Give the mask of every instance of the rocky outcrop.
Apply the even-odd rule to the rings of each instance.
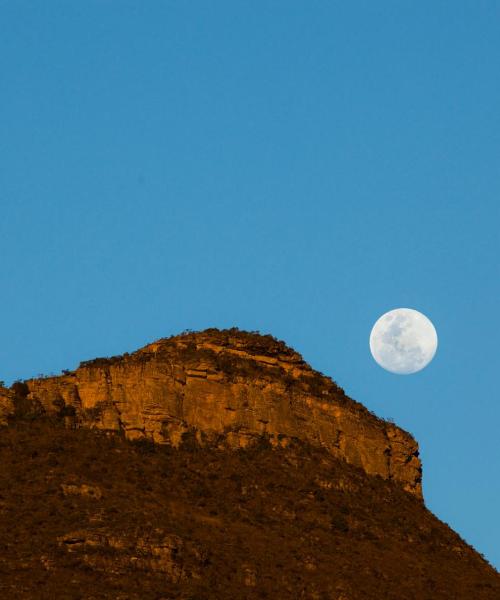
[[[57,377],[27,380],[24,387],[15,391],[0,390],[0,420],[12,411],[16,403],[29,401],[36,411],[59,415],[71,427],[85,426],[122,432],[130,439],[147,438],[161,444],[193,443],[233,448],[244,447],[265,435],[274,445],[285,446],[296,439],[327,448],[331,454],[361,468],[368,474],[394,480],[409,492],[421,497],[421,467],[418,455],[418,445],[410,435],[396,426],[377,418],[360,404],[352,400],[329,378],[315,371],[294,351],[272,337],[233,330],[212,330],[186,334],[157,341],[130,355],[84,362],[76,370]]]
[[[202,557],[194,545],[186,548],[186,544],[177,536],[165,533],[160,529],[138,533],[134,536],[129,531],[127,535],[117,536],[112,534],[105,528],[88,530],[79,530],[60,536],[58,540],[60,547],[71,553],[76,553],[87,566],[95,570],[107,572],[111,569],[116,573],[124,573],[131,569],[138,571],[161,573],[170,581],[178,584],[190,579],[200,579],[199,566],[202,562]],[[196,564],[194,568],[187,567],[186,563]]]
[[[14,395],[12,391],[0,386],[0,425],[6,425],[8,421],[8,417],[13,414],[14,410]]]

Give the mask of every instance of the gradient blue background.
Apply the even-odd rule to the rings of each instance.
[[[333,377],[352,396],[412,432],[420,442],[424,468],[424,493],[430,509],[500,567],[499,387],[500,63],[500,5],[493,1],[372,2],[266,1],[33,2],[0,0],[0,378],[7,381],[76,367],[80,360],[131,351],[157,338],[189,329],[232,326],[274,334],[300,351],[313,366]],[[369,355],[368,338],[372,324],[383,312],[399,306],[416,308],[431,317],[441,342],[434,362],[420,374],[399,377],[381,370]]]

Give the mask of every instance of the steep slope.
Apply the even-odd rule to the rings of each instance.
[[[294,438],[328,449],[333,455],[362,468],[367,473],[398,481],[403,488],[417,496],[421,496],[421,469],[416,442],[410,435],[394,425],[378,419],[358,403],[347,397],[335,383],[306,364],[300,355],[272,337],[231,330],[221,331],[214,329],[158,341],[130,355],[84,362],[76,371],[57,377],[30,380],[13,390],[12,401],[25,405],[27,400],[45,414],[64,414],[72,424],[124,432],[128,439],[144,438],[177,446],[184,435],[195,435],[199,443],[231,447],[244,447],[264,433],[274,445],[286,446]]]
[[[422,502],[395,483],[366,473],[332,456],[327,450],[296,442],[285,448],[273,448],[264,439],[256,446],[229,452],[209,447],[200,448],[187,439],[178,448],[127,441],[122,436],[84,429],[70,430],[43,417],[29,422],[15,421],[0,430],[0,597],[11,599],[62,600],[84,599],[141,600],[256,600],[261,598],[323,600],[495,600],[500,598],[500,578],[488,564],[447,527],[426,510]]]

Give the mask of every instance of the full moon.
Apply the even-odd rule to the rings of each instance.
[[[376,362],[385,369],[395,374],[411,374],[420,371],[430,363],[436,353],[438,342],[437,333],[431,321],[423,314],[413,309],[405,308],[397,308],[386,313],[378,319],[372,329],[370,336],[370,350]]]

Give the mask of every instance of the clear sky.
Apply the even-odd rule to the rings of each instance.
[[[132,351],[152,340],[188,329],[236,326],[275,335],[297,349],[314,367],[333,377],[352,397],[413,433],[421,444],[426,505],[500,568],[499,475],[500,275],[500,3],[492,1],[257,1],[46,1],[0,0],[0,378],[6,381],[73,368],[80,360]],[[421,310],[436,324],[440,345],[434,361],[422,372],[407,377],[384,372],[369,355],[370,327],[383,312],[401,306]]]

